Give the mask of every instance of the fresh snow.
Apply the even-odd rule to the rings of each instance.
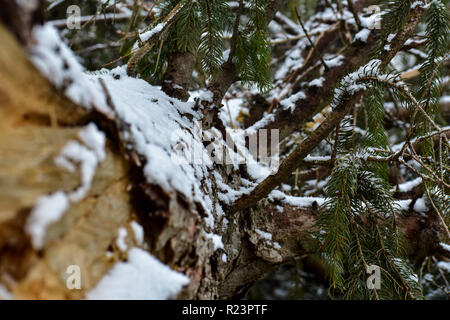
[[[273,246],[275,249],[280,250],[281,248],[280,244],[278,242],[274,242],[272,238],[272,234],[262,230],[256,228],[254,231],[264,240],[269,244]]]
[[[209,91],[205,91],[201,93],[199,97],[200,99],[200,101],[212,102],[213,100],[213,92],[208,90]]]
[[[259,164],[255,161],[248,161],[247,166],[247,171],[250,175],[253,179],[254,178],[256,182],[260,182],[264,180],[271,172],[269,168],[261,165]]]
[[[305,157],[303,161],[306,162],[323,161],[330,161],[331,159],[331,157],[329,156],[315,156],[307,155],[309,156]]]
[[[244,106],[244,102],[242,98],[232,98],[226,97],[226,101],[225,98],[223,102],[224,107],[222,107],[220,113],[220,117],[223,123],[227,125],[228,127],[232,127],[232,122],[235,126],[237,122],[236,118],[237,119],[238,118],[240,113],[248,114],[248,109]]]
[[[335,57],[327,60],[325,61],[327,66],[330,68],[332,68],[340,66],[342,64],[344,57],[343,55],[339,55]]]
[[[325,201],[325,199],[324,198],[316,197],[299,197],[286,195],[286,194],[278,190],[273,190],[269,195],[269,200],[273,202],[274,201],[279,201],[283,204],[301,208],[309,207],[313,205],[313,203],[317,203],[320,207]]]
[[[138,248],[133,248],[128,251],[128,262],[118,262],[99,282],[92,290],[87,293],[87,299],[92,300],[160,300],[174,298],[179,293],[183,286],[189,283],[189,278],[182,274],[172,270],[147,252]]]
[[[54,160],[56,165],[63,164],[62,167],[68,168],[68,163],[80,163],[81,175],[81,184],[79,188],[70,194],[71,199],[75,201],[81,200],[85,195],[89,189],[94,175],[96,167],[98,163],[98,159],[93,151],[88,149],[83,145],[76,141],[70,141],[62,150],[60,155]],[[72,164],[72,168],[76,167]]]
[[[346,92],[350,94],[354,94],[357,92],[367,89],[368,85],[363,83],[357,83],[358,80],[364,77],[369,76],[379,76],[381,60],[377,59],[371,59],[366,65],[362,66],[357,70],[347,75],[341,80],[340,87],[335,90],[335,94],[331,104],[333,108],[340,103],[342,95]]]
[[[142,42],[146,42],[156,34],[162,31],[162,30],[166,24],[167,23],[163,22],[158,24],[154,27],[154,28],[143,33],[139,35],[140,38]]]
[[[400,273],[407,274],[409,274],[409,281],[418,282],[418,276],[413,272],[408,272],[410,271],[406,269],[407,267],[406,261],[403,260],[399,258],[394,258],[392,259],[397,268],[399,269]]]
[[[222,178],[219,173],[215,172],[214,171],[214,176],[216,180],[216,184],[220,191],[221,191],[218,196],[219,200],[228,205],[230,205],[235,201],[242,196],[250,193],[252,189],[248,188],[242,188],[238,190],[235,190],[232,188],[227,184],[223,182]]]
[[[211,240],[213,244],[214,250],[223,249],[224,249],[224,246],[222,241],[222,237],[218,235],[213,233],[209,233],[205,232],[205,235],[207,239]]]
[[[143,171],[147,182],[159,185],[169,193],[180,193],[192,202],[199,203],[206,212],[205,223],[209,230],[214,230],[218,218],[225,214],[219,204],[213,206],[210,197],[212,187],[207,178],[213,173],[218,189],[218,199],[227,204],[231,204],[239,197],[250,192],[255,185],[270,174],[268,168],[257,163],[249,163],[247,172],[255,181],[244,180],[241,189],[233,190],[213,168],[208,153],[198,135],[201,113],[194,110],[195,101],[182,102],[168,96],[157,87],[142,80],[128,77],[124,66],[111,70],[104,70],[91,74],[86,74],[73,53],[61,40],[55,29],[47,24],[42,27],[36,27],[34,33],[36,44],[30,51],[30,58],[38,69],[57,87],[65,90],[65,94],[76,103],[89,109],[94,108],[111,118],[116,117],[122,121],[121,132],[126,147],[136,151],[143,163]],[[83,199],[90,187],[97,166],[105,157],[105,136],[94,124],[90,124],[78,134],[79,141],[70,141],[55,160],[57,165],[71,171],[80,168],[81,183],[78,189],[67,194],[61,191],[39,197],[27,221],[26,230],[31,237],[33,246],[40,249],[43,245],[46,231],[49,225],[60,219],[71,203]],[[128,261],[117,263],[87,295],[87,299],[165,299],[174,297],[189,280],[186,276],[172,270],[144,250],[132,247],[128,252]],[[378,75],[380,60],[373,60],[365,66],[345,77],[340,85],[342,89],[352,93],[365,89],[363,84],[355,84],[355,80],[364,75]],[[315,203],[323,205],[325,198],[289,196],[278,190],[272,190],[268,200],[297,207],[309,207]],[[306,42],[301,40],[297,46],[287,52],[288,57],[275,75],[275,79],[282,79],[296,65],[302,65],[301,51]],[[201,163],[179,163],[172,157],[181,150],[182,154],[198,156],[205,160]],[[296,101],[306,98],[304,92],[299,92],[280,102],[282,108],[294,110]],[[274,114],[266,114],[261,120],[243,132],[249,134],[265,126],[274,120]],[[138,246],[144,243],[143,227],[133,220],[130,225]],[[221,235],[204,231],[205,237],[211,241],[215,250],[224,249]],[[122,227],[118,230],[117,247],[124,252],[128,250],[125,240],[128,230]],[[164,22],[140,35],[142,41],[146,41],[164,28]],[[277,242],[272,243],[272,234],[256,228],[256,233],[263,239],[271,243],[277,249],[281,248]],[[99,83],[99,77],[103,80],[113,102],[110,107],[106,102],[105,95]],[[243,98],[229,99],[232,110],[242,110]],[[416,179],[398,186],[400,190],[408,191],[421,182]],[[329,26],[321,23],[307,26],[312,34],[322,31]],[[366,42],[371,31],[365,28],[356,34],[355,39]],[[329,68],[342,65],[343,55],[327,60]],[[427,211],[425,202],[422,197],[415,204],[414,209],[420,212]],[[202,100],[212,102],[213,92],[204,91],[198,97]],[[335,14],[328,8],[321,18],[336,20]],[[304,161],[329,160],[329,157],[308,156]],[[407,209],[411,200],[396,201],[402,209]],[[320,78],[310,82],[309,86],[321,86],[324,79]],[[345,10],[344,19],[353,20],[351,13]],[[222,261],[227,263],[227,255],[223,252]],[[222,227],[228,223],[225,217],[222,221]],[[238,153],[244,146],[237,144]],[[337,92],[334,102],[340,97]],[[231,111],[234,120],[237,114]],[[390,41],[396,35],[389,35]],[[362,18],[363,27],[367,22]]]
[[[212,230],[215,225],[215,219],[221,217],[224,213],[220,205],[213,206],[211,199],[208,194],[212,193],[211,184],[206,178],[213,174],[220,191],[218,195],[219,199],[226,204],[230,204],[243,194],[248,194],[255,183],[248,182],[246,187],[239,190],[234,190],[224,183],[220,174],[212,169],[212,160],[231,161],[235,170],[239,170],[239,164],[244,163],[247,152],[244,138],[257,130],[258,126],[263,126],[269,118],[274,118],[273,114],[269,115],[265,120],[246,130],[226,128],[228,133],[239,151],[235,151],[221,139],[215,139],[216,150],[222,150],[226,153],[217,152],[213,159],[203,144],[202,139],[208,141],[217,134],[212,129],[203,131],[200,120],[201,116],[200,112],[194,111],[195,99],[187,102],[182,102],[174,98],[170,98],[157,87],[153,86],[142,80],[127,77],[126,72],[122,66],[111,71],[103,70],[90,76],[94,78],[99,77],[103,79],[112,97],[115,112],[124,124],[122,133],[126,146],[139,154],[144,161],[143,170],[148,182],[160,185],[168,192],[180,192],[188,199],[196,202],[202,205],[206,213],[206,225]],[[248,163],[249,173],[256,181],[260,181],[271,173],[267,166],[254,162]],[[196,95],[198,99],[211,100],[212,92],[207,91]],[[201,180],[206,182],[201,186]]]
[[[269,233],[261,230],[259,229],[255,229],[255,232],[259,235],[264,239],[270,241],[272,240],[272,234]]]
[[[214,227],[213,205],[208,194],[211,190],[202,191],[201,181],[207,176],[212,163],[201,140],[202,136],[200,113],[193,110],[194,101],[185,102],[169,97],[157,87],[149,84],[143,80],[127,77],[125,67],[120,67],[110,71],[102,71],[89,76],[93,79],[99,78],[103,79],[110,94],[118,117],[125,123],[123,136],[128,147],[136,151],[145,161],[143,171],[148,183],[159,185],[168,192],[180,192],[189,200],[200,203],[207,213],[206,222],[209,227]],[[201,159],[200,163],[192,160]],[[119,76],[120,80],[113,77]],[[203,97],[209,95],[205,93]]]
[[[418,211],[416,212],[422,213],[426,212],[428,209],[423,198],[420,198],[416,200],[413,210]],[[405,200],[396,200],[394,201],[399,207],[401,211],[408,211],[411,203],[412,199],[409,199]]]
[[[117,236],[116,244],[120,251],[125,252],[126,252],[127,248],[126,239],[128,233],[126,229],[124,227],[120,227],[118,231],[118,238]]]
[[[30,235],[32,244],[34,248],[39,249],[43,248],[47,227],[53,223],[59,220],[69,206],[69,200],[66,194],[61,191],[59,191],[51,195],[39,197],[27,220],[25,227],[26,232]]]
[[[84,72],[84,68],[80,65],[72,51],[68,47],[61,39],[56,28],[48,24],[41,26],[36,26],[33,30],[33,36],[35,43],[29,53],[30,59],[43,75],[58,88],[63,89],[66,95],[74,102],[88,109],[94,108],[105,114],[111,115],[111,110],[107,105],[105,97],[99,89],[98,84],[90,81]]]
[[[423,7],[427,4],[424,3],[424,1],[416,1],[411,4],[411,9],[413,9],[417,7],[418,6]]]
[[[295,109],[295,105],[297,101],[304,99],[306,99],[306,96],[304,92],[302,91],[300,91],[296,93],[281,101],[280,103],[284,110],[285,109],[290,109],[291,111],[291,112]]]
[[[390,42],[395,38],[396,34],[389,34],[389,36],[387,38],[387,42]]]
[[[310,86],[314,86],[319,87],[323,86],[323,82],[325,81],[325,78],[321,77],[316,79],[315,79],[310,82],[309,85]]]
[[[406,182],[402,184],[399,184],[398,187],[400,192],[406,192],[410,191],[417,186],[419,186],[422,182],[422,178],[420,177],[417,178],[411,181]]]
[[[438,268],[441,268],[439,269],[446,271],[444,272],[450,273],[450,262],[445,261],[441,261],[437,263]]]
[[[77,141],[69,141],[55,160],[55,164],[74,172],[75,164],[79,164],[81,173],[81,183],[78,189],[70,193],[69,194],[70,200],[77,202],[84,198],[91,186],[92,181],[95,174],[96,168],[100,162],[104,160],[106,155],[104,150],[106,139],[104,133],[97,129],[98,128],[92,122],[79,133],[79,138],[85,144],[82,144]]]
[[[105,149],[106,138],[104,133],[98,129],[94,123],[89,123],[85,128],[78,133],[79,137],[85,145],[89,147],[96,155],[99,161],[103,161],[106,158]]]
[[[39,197],[27,220],[25,230],[30,235],[32,244],[34,248],[39,249],[43,248],[47,228],[53,223],[59,220],[67,209],[70,202],[77,202],[84,198],[90,187],[98,163],[104,160],[105,156],[104,146],[105,142],[105,138],[104,133],[98,130],[94,123],[90,123],[80,131],[78,135],[83,144],[77,141],[69,141],[62,150],[59,156],[54,159],[56,165],[73,172],[76,168],[75,164],[79,164],[81,173],[81,183],[77,190],[67,193],[62,191],[58,191],[50,195],[46,195]]]
[[[132,221],[130,224],[132,230],[137,244],[141,246],[144,244],[144,230],[142,226],[137,222],[136,221]]]
[[[295,66],[301,66],[304,60],[302,56],[301,57],[301,52],[303,48],[306,44],[306,42],[300,42],[300,46],[296,46],[291,49],[290,48],[287,52],[287,57],[281,66],[279,67],[274,76],[275,80],[279,80],[286,76],[292,69]]]
[[[261,119],[255,123],[250,127],[246,129],[247,134],[249,134],[253,133],[262,128],[266,126],[275,120],[275,115],[272,113],[271,113],[263,116],[262,119]],[[299,95],[299,100],[301,97],[301,95]]]
[[[364,28],[355,35],[355,39],[365,43],[367,40],[371,32],[369,29],[365,28]]]
[[[442,248],[450,253],[450,245],[447,244],[443,242],[440,242],[440,245]]]
[[[0,300],[11,300],[13,299],[13,295],[8,291],[8,289],[1,284],[0,285]]]
[[[140,38],[142,42],[146,42],[147,41],[155,35],[161,32],[166,25],[166,24],[171,22],[171,21],[176,15],[179,11],[184,5],[185,4],[181,4],[175,12],[174,11],[168,20],[158,23],[156,26],[149,30],[139,35]]]

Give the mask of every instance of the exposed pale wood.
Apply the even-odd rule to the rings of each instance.
[[[1,121],[0,132],[0,283],[13,292],[16,298],[38,299],[83,298],[85,292],[91,288],[120,257],[114,245],[118,228],[124,226],[135,217],[128,190],[130,185],[128,163],[121,154],[117,153],[115,143],[108,142],[106,147],[107,157],[98,167],[87,197],[78,203],[72,203],[61,219],[48,227],[43,250],[39,252],[33,249],[24,228],[26,220],[38,197],[58,191],[72,191],[80,185],[79,169],[72,173],[55,165],[54,159],[70,140],[77,140],[78,133],[90,117],[90,112],[72,103],[54,88],[33,66],[28,60],[23,49],[11,35],[0,24],[0,117]],[[68,290],[65,284],[67,267],[73,264],[80,265],[82,273],[82,290]],[[109,247],[112,251],[109,258],[105,255]]]
[[[44,78],[40,74],[36,68],[30,63],[23,49],[6,29],[0,25],[0,73],[0,116],[2,123],[0,130],[4,131],[16,127],[26,124],[47,124],[51,123],[53,117],[54,122],[59,121],[63,123],[71,124],[79,122],[82,118],[88,115],[87,110],[79,107],[57,92],[53,86]]]

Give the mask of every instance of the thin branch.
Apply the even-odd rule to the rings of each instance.
[[[146,40],[143,46],[136,51],[130,59],[128,63],[127,70],[127,75],[134,77],[137,75],[136,67],[137,69],[137,63],[141,60],[144,55],[148,53],[157,42],[170,26],[173,19],[177,14],[184,4],[181,0],[170,12],[163,20],[161,23],[163,24],[161,28],[152,34],[149,39]]]
[[[435,211],[438,216],[441,223],[443,227],[446,232],[448,239],[450,239],[450,232],[446,223],[438,209],[434,203],[434,202],[430,194],[427,186],[425,184],[425,190],[428,197]]]
[[[269,176],[262,182],[248,195],[244,196],[236,201],[231,208],[232,213],[233,212],[239,211],[252,205],[269,194],[275,187],[287,179],[295,169],[299,166],[302,161],[322,140],[326,138],[329,134],[351,109],[359,98],[362,93],[358,92],[352,96],[342,99],[342,103],[334,109],[315,131],[291,152],[283,161],[275,174]]]
[[[356,11],[352,0],[347,0],[349,9],[353,15],[354,18],[356,23],[359,30],[362,28],[361,22],[359,18],[358,13]]]
[[[301,26],[303,31],[306,36],[312,47],[317,53],[321,62],[327,72],[329,69],[329,68],[325,62],[321,54],[318,50],[308,33],[298,12],[297,8],[294,8],[298,20]]]
[[[227,63],[231,63],[234,56],[238,39],[239,35],[239,28],[240,20],[243,8],[243,0],[239,0],[239,4],[238,9],[236,13],[236,17],[235,22],[233,29],[233,33],[231,41],[231,46],[229,55]]]

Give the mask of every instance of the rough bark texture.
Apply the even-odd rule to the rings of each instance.
[[[194,68],[196,56],[192,53],[187,51],[185,52],[176,51],[171,53],[164,79],[162,87],[163,91],[170,96],[177,98],[182,101],[186,101],[189,99],[189,95],[188,91],[190,88],[192,80],[192,73]]]

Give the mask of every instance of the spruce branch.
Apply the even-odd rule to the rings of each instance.
[[[239,28],[241,16],[243,8],[243,0],[239,0],[239,3],[238,8],[236,14],[235,22],[233,28],[233,32],[231,40],[231,46],[229,55],[227,63],[232,63],[233,58],[235,54],[236,48],[237,43],[239,35]]]
[[[142,47],[133,52],[131,57],[128,63],[127,70],[127,74],[132,77],[137,77],[137,67],[138,63],[153,47],[160,39],[163,34],[167,31],[171,24],[171,22],[174,17],[185,4],[183,0],[178,2],[178,3],[169,13],[163,20],[160,25],[156,26],[153,33],[151,35],[144,43]]]

